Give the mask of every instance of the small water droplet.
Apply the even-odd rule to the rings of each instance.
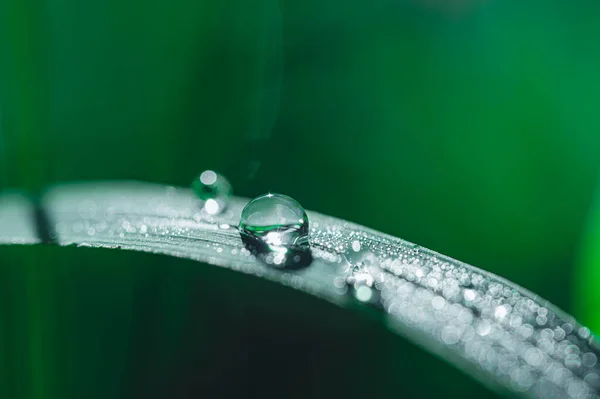
[[[290,197],[279,194],[267,194],[255,198],[246,205],[242,212],[239,228],[242,237],[247,246],[266,263],[278,267],[297,268],[307,266],[312,260],[308,243],[309,222],[306,213],[300,204]]]
[[[347,289],[347,293],[360,302],[374,306],[381,306],[381,291],[380,293],[381,284],[385,279],[383,271],[379,266],[379,262],[375,254],[368,250],[357,241],[353,241],[351,250],[344,254],[344,271],[349,274],[346,278]]]
[[[229,182],[221,175],[211,170],[206,170],[199,175],[192,183],[192,188],[197,197],[204,201],[203,209],[209,214],[214,215],[221,213],[226,208],[232,193],[232,188]]]
[[[374,253],[368,250],[361,250],[357,252],[353,251],[349,251],[343,255],[347,263],[346,266],[347,270],[350,271],[368,270],[373,267],[378,265],[379,261]]]

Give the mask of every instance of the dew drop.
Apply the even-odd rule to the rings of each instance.
[[[343,256],[344,262],[344,272],[348,274],[346,278],[347,289],[346,292],[357,301],[377,307],[381,307],[381,284],[384,279],[384,272],[379,266],[379,262],[375,254],[366,249],[358,248],[357,241],[352,242],[352,250],[348,250]]]
[[[301,205],[290,197],[280,194],[267,194],[255,198],[246,205],[242,212],[239,227],[240,233],[247,247],[267,264],[277,267],[296,268],[307,266],[312,260],[308,243],[309,222],[306,213]]]
[[[216,215],[220,213],[226,208],[232,193],[232,188],[229,182],[221,175],[211,170],[206,170],[199,175],[192,183],[192,188],[197,197],[204,201],[203,209],[209,214]]]
[[[349,265],[349,269],[354,270],[370,269],[370,268],[379,264],[379,262],[375,254],[371,251],[364,249],[366,250],[352,251],[348,251],[344,256]]]
[[[243,234],[264,242],[269,245],[281,246],[302,245],[308,241],[308,218],[304,210],[300,204],[291,198],[287,196],[279,194],[267,194],[258,197],[249,202],[243,210],[241,215],[240,230]]]

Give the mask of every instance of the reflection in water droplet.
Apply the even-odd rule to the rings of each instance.
[[[192,183],[192,188],[197,197],[204,201],[204,210],[211,215],[215,215],[221,213],[227,206],[230,197],[232,193],[232,188],[229,182],[222,176],[211,170],[206,170],[199,175]]]
[[[239,228],[242,238],[248,247],[266,263],[277,267],[298,268],[307,266],[312,260],[308,243],[308,233],[309,225],[306,213],[300,204],[290,197],[279,194],[267,194],[258,197],[249,202],[242,211]]]

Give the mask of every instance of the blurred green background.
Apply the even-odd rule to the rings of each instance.
[[[268,191],[283,192],[295,198],[307,208],[353,221],[406,239],[504,276],[550,300],[596,330],[600,330],[598,283],[600,279],[600,197],[594,201],[600,163],[600,47],[600,4],[596,1],[485,1],[453,0],[373,1],[286,0],[66,1],[7,0],[0,3],[0,188],[12,187],[37,192],[49,184],[69,180],[134,179],[186,186],[199,171],[212,167],[229,177],[237,195],[252,196]],[[5,333],[4,349],[23,362],[22,380],[38,376],[37,388],[22,392],[20,397],[45,398],[64,391],[49,386],[62,371],[55,361],[68,343],[60,341],[53,324],[55,308],[79,298],[77,289],[57,286],[55,269],[81,263],[78,252],[60,252],[48,257],[32,249],[21,251],[0,249],[1,268],[22,283],[27,296],[5,293],[4,323],[15,324],[20,341],[13,343]],[[87,270],[102,269],[108,260],[127,269],[134,258],[111,254],[86,259]],[[121,349],[109,347],[88,356],[88,361],[118,363]],[[167,296],[148,305],[169,314],[171,303]],[[98,331],[80,331],[72,339],[100,339]],[[166,259],[144,256],[143,263],[161,267]],[[116,318],[111,334],[131,334]],[[453,371],[439,364],[440,378],[450,381]],[[97,286],[110,291],[110,272]],[[81,314],[69,313],[67,325],[76,325]],[[477,387],[466,384],[456,395],[468,394]],[[120,375],[98,374],[114,384]],[[82,365],[82,359],[64,360],[63,365]],[[27,347],[31,353],[21,359],[19,350]]]

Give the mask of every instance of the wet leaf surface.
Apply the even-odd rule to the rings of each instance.
[[[580,398],[597,397],[600,386],[599,345],[590,330],[580,325],[571,317],[530,292],[502,278],[410,243],[349,222],[308,211],[310,225],[309,236],[312,263],[307,267],[295,270],[274,267],[252,253],[243,242],[237,229],[241,211],[248,199],[233,197],[226,211],[218,215],[211,215],[202,210],[202,202],[195,198],[190,190],[136,182],[108,182],[56,186],[49,190],[36,208],[21,196],[10,194],[0,196],[0,244],[32,244],[42,241],[42,234],[58,245],[122,249],[154,253],[194,260],[261,277],[323,299],[343,307],[356,308],[378,315],[388,328],[449,362],[493,389],[526,397],[565,397]]]

